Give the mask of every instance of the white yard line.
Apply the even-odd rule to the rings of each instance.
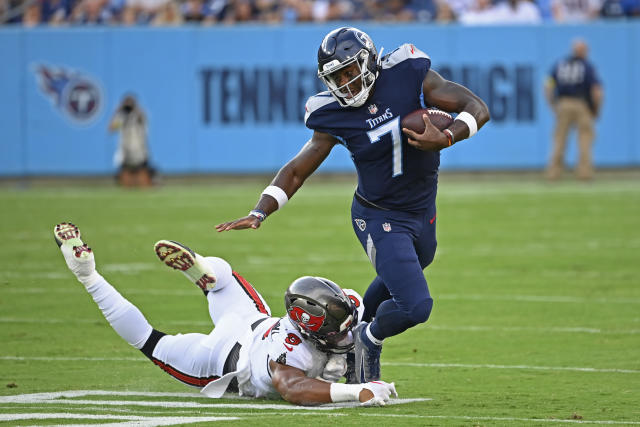
[[[335,403],[309,407],[292,405],[287,403],[278,404],[262,403],[256,403],[260,400],[248,399],[238,399],[242,402],[234,403],[203,403],[191,401],[182,401],[170,400],[163,401],[127,400],[100,400],[76,399],[77,397],[96,396],[130,396],[186,398],[198,398],[215,402],[215,399],[208,399],[203,395],[191,393],[128,392],[96,390],[71,390],[73,391],[25,394],[10,396],[0,396],[0,403],[27,404],[93,405],[106,406],[135,406],[173,408],[196,408],[200,409],[211,408],[218,408],[274,410],[280,410],[289,411],[293,410],[306,411],[329,411],[342,408],[347,408],[361,406],[356,402]],[[432,400],[429,398],[419,398],[399,399],[389,400],[388,405],[404,404]],[[233,396],[228,394],[224,397]]]
[[[96,396],[137,396],[157,398],[162,397],[191,399],[195,397],[203,397],[196,393],[150,392],[127,392],[92,390],[74,390],[62,392],[38,393],[0,397],[0,404],[61,404],[72,409],[74,405],[83,406],[84,410],[90,409],[90,405],[101,405],[100,411],[119,411],[112,406],[132,406],[187,408],[219,408],[259,410],[281,409],[283,412],[262,412],[260,416],[294,416],[301,415],[308,416],[319,415],[323,417],[356,415],[334,411],[341,408],[359,406],[355,404],[333,404],[316,407],[300,407],[288,404],[253,404],[240,402],[233,404],[200,404],[196,402],[156,401],[76,400],[77,397]],[[121,421],[101,425],[121,427],[134,424],[138,426],[150,427],[192,423],[203,423],[215,421],[238,420],[246,416],[253,418],[257,416],[255,412],[218,413],[210,415],[203,414],[196,416],[177,415],[160,417],[128,414],[123,413],[115,414],[89,414],[73,412],[55,413],[46,412],[47,406],[41,406],[36,409],[41,412],[21,413],[8,413],[0,414],[0,421],[39,420],[61,419],[74,420],[106,420]],[[640,421],[598,420],[588,420],[506,417],[455,415],[435,415],[391,414],[378,412],[371,413],[364,410],[357,413],[357,416],[398,419],[421,419],[537,423],[557,423],[612,425],[640,425]],[[393,399],[389,404],[397,404],[432,400],[430,399]],[[17,406],[0,406],[3,409],[15,409]],[[240,401],[256,401],[251,399],[235,397]],[[72,424],[76,426],[88,424]]]
[[[0,421],[34,420],[57,419],[101,420],[122,420],[122,422],[112,423],[91,424],[89,425],[94,425],[114,427],[124,427],[134,425],[138,427],[145,427],[166,426],[179,424],[204,423],[218,421],[228,421],[239,420],[239,417],[223,417],[217,416],[195,417],[151,417],[127,415],[112,415],[104,414],[100,415],[69,413],[20,413],[18,414],[0,414]],[[86,426],[90,424],[65,424],[65,426]]]
[[[454,415],[432,415],[388,414],[375,414],[359,413],[360,416],[374,417],[397,418],[431,419],[453,419],[473,421],[479,420],[486,421],[513,421],[529,423],[535,422],[548,423],[565,423],[588,424],[623,425],[640,425],[640,421],[627,421],[605,420],[577,420],[572,419],[568,420],[558,419],[527,418],[507,417],[474,416]]]

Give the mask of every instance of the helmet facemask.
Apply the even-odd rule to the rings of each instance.
[[[376,79],[376,76],[368,67],[370,53],[365,49],[361,49],[356,55],[341,63],[336,60],[329,62],[323,66],[323,70],[318,72],[318,76],[325,84],[331,93],[341,106],[360,107],[365,103]],[[344,84],[339,85],[339,79],[341,72],[353,64],[357,64],[358,72],[356,76]],[[356,94],[349,88],[359,81],[360,79],[360,89]]]
[[[357,313],[354,306],[354,312],[346,318],[344,322],[340,326],[340,330],[329,332],[325,334],[317,333],[305,329],[304,324],[298,322],[294,322],[303,336],[305,338],[313,342],[318,350],[329,353],[340,354],[346,353],[350,351],[354,348],[354,342],[352,334],[350,334],[355,324],[355,320],[357,317]]]

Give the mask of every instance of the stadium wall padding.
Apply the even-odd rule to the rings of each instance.
[[[148,115],[151,161],[164,174],[210,173],[258,173],[275,171],[294,155],[312,134],[302,123],[305,98],[323,88],[316,76],[316,52],[323,35],[335,26],[322,25],[270,26],[253,25],[232,27],[130,28],[91,27],[71,28],[0,28],[0,149],[0,176],[75,175],[100,175],[113,173],[117,135],[107,132],[110,117],[125,93],[134,93]],[[544,100],[543,83],[553,62],[567,54],[573,38],[584,37],[591,46],[591,57],[605,86],[605,104],[597,129],[594,159],[597,167],[640,166],[639,130],[640,106],[640,23],[619,22],[570,25],[467,27],[452,25],[386,25],[366,23],[360,26],[387,52],[408,41],[430,55],[433,68],[452,80],[466,85],[483,97],[492,111],[492,121],[477,136],[442,152],[443,169],[543,169],[549,155],[553,118]],[[320,169],[329,172],[354,170],[345,148],[337,147]],[[568,157],[575,164],[576,150],[573,136]]]

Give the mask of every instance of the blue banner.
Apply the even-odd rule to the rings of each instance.
[[[107,132],[111,116],[125,94],[134,93],[148,118],[151,161],[162,173],[250,173],[275,171],[291,158],[312,135],[303,125],[304,104],[308,96],[324,89],[316,75],[316,52],[322,38],[333,26],[304,25],[271,27],[256,26],[195,28],[0,28],[0,57],[5,58],[0,69],[0,149],[0,176],[38,175],[109,174],[115,171],[113,157],[117,147],[117,135]],[[543,83],[554,61],[567,55],[572,38],[581,36],[591,45],[591,58],[598,70],[605,88],[605,103],[597,128],[594,161],[598,167],[640,166],[639,132],[635,122],[640,115],[640,82],[640,23],[599,23],[567,26],[483,27],[366,24],[361,26],[386,53],[405,42],[411,42],[431,56],[433,68],[447,78],[469,87],[486,101],[492,113],[492,120],[478,135],[442,152],[443,169],[537,169],[546,166],[554,118],[544,100]],[[326,171],[354,171],[346,149],[338,146],[320,169]],[[569,161],[575,162],[575,144],[570,144]]]

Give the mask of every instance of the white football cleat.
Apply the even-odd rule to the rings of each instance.
[[[95,267],[95,258],[92,249],[85,244],[81,239],[80,229],[70,222],[64,222],[54,226],[54,238],[62,253],[69,268],[81,282],[90,278],[96,272]]]
[[[216,279],[215,273],[207,261],[201,256],[193,251],[188,247],[178,242],[167,240],[160,240],[154,245],[154,249],[158,257],[163,263],[172,268],[183,272],[187,278],[199,287],[204,291],[210,291],[215,287]]]

